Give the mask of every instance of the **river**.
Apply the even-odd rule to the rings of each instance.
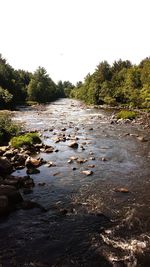
[[[0,262],[2,267],[37,266],[41,267],[50,266],[70,267],[74,266],[101,267],[108,266],[120,267],[124,266],[131,267],[141,266],[150,267],[150,167],[150,147],[149,130],[144,129],[143,125],[131,123],[112,124],[110,118],[113,114],[113,110],[105,111],[101,109],[88,108],[78,101],[67,99],[62,99],[53,103],[29,108],[22,107],[14,112],[14,120],[23,123],[27,130],[38,130],[44,143],[51,145],[55,148],[55,152],[49,154],[41,153],[35,156],[53,162],[55,166],[48,168],[46,164],[39,168],[40,173],[32,176],[35,182],[35,186],[29,194],[22,193],[24,199],[34,200],[44,207],[48,211],[44,212],[37,208],[30,210],[18,210],[5,219],[0,221]],[[75,140],[79,146],[75,149],[69,147],[70,139]],[[26,174],[26,169],[18,170],[14,174],[21,176]],[[56,143],[57,136],[65,137],[64,141]],[[141,142],[137,136],[144,136],[148,142]],[[92,174],[88,176],[82,173],[86,170],[91,170]],[[127,192],[119,192],[121,188],[126,189]],[[83,163],[76,162],[78,157]]]

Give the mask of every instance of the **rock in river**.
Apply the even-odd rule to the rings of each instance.
[[[68,145],[68,146],[72,148],[78,148],[78,143],[74,141],[72,142]]]
[[[1,175],[5,175],[10,174],[13,170],[13,168],[9,160],[3,157],[0,157],[0,173]]]
[[[90,170],[85,170],[83,171],[80,172],[84,174],[87,176],[92,175],[94,173]]]

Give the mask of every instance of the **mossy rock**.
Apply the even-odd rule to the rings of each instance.
[[[117,119],[128,119],[132,120],[136,118],[137,114],[136,112],[132,111],[125,110],[121,110],[118,114],[117,112]]]
[[[21,135],[17,137],[13,137],[10,141],[10,145],[16,148],[22,147],[24,145],[29,145],[27,146],[33,145],[39,143],[41,143],[41,140],[38,134],[36,133],[26,133],[28,134]]]

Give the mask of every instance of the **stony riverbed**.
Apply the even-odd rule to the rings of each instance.
[[[66,267],[75,266],[89,266],[93,267],[108,266],[134,266],[150,266],[149,248],[150,244],[150,199],[149,195],[150,185],[150,130],[139,120],[134,122],[114,121],[114,111],[88,108],[80,102],[68,99],[63,99],[50,104],[27,108],[23,107],[14,112],[14,120],[23,124],[27,131],[38,131],[41,136],[44,146],[35,151],[34,158],[43,161],[37,168],[40,172],[29,176],[35,183],[30,190],[19,189],[23,200],[38,204],[28,209],[19,208],[6,217],[1,219],[0,226],[0,263],[2,267],[17,266],[62,266]],[[11,175],[22,177],[27,176],[27,167],[15,170]],[[44,151],[52,146],[53,151]]]

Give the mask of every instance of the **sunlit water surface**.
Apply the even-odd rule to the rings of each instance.
[[[143,129],[142,125],[130,124],[110,124],[110,118],[113,114],[112,110],[107,111],[87,108],[77,101],[67,99],[63,99],[44,106],[28,108],[23,107],[14,113],[14,120],[25,124],[27,130],[38,130],[41,134],[44,143],[54,146],[57,152],[48,154],[42,153],[35,156],[52,161],[57,166],[49,168],[45,165],[39,167],[40,173],[33,176],[35,183],[32,194],[22,195],[26,199],[34,200],[46,208],[47,212],[43,213],[40,209],[26,210],[18,210],[0,223],[0,262],[4,266],[63,266],[67,267],[72,266],[126,266],[130,267],[143,266],[150,267],[150,216],[150,141],[140,142],[136,136],[145,136],[149,141],[149,131]],[[70,139],[63,142],[55,143],[56,136],[64,134],[68,138],[76,139],[79,145],[78,149],[69,148]],[[68,163],[69,158],[73,156],[87,160],[83,165],[76,162]],[[93,173],[90,177],[80,172],[92,169]],[[26,169],[14,172],[17,175],[26,175]],[[129,193],[116,192],[118,188],[127,188]],[[39,182],[44,182],[45,186],[38,186]]]

